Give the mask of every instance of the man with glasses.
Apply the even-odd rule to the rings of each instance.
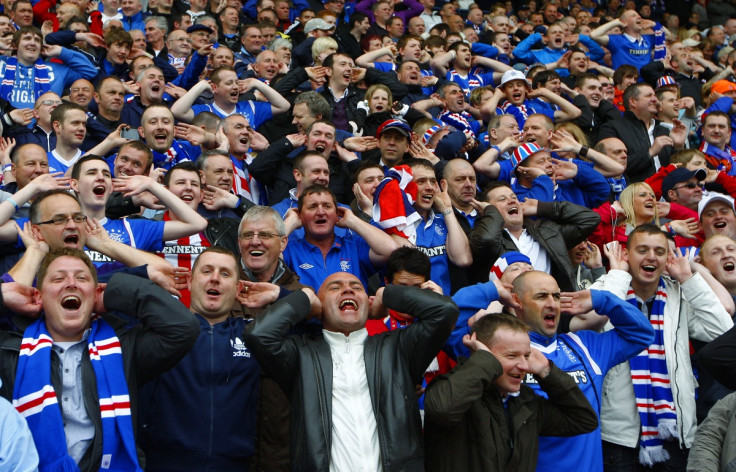
[[[186,65],[186,61],[192,51],[192,40],[186,32],[181,30],[174,30],[169,33],[166,42],[166,46],[168,50],[168,55],[169,63],[176,68],[181,74],[184,70]]]
[[[699,169],[692,171],[683,167],[679,167],[670,173],[663,179],[662,186],[662,193],[665,199],[672,204],[677,204],[687,208],[693,211],[693,217],[697,218],[698,205],[703,197],[703,182],[707,174],[704,169]],[[673,213],[671,209],[670,213]]]
[[[14,122],[19,123],[19,125],[5,129],[4,137],[14,138],[18,147],[28,143],[38,144],[48,153],[56,147],[56,137],[51,122],[51,114],[56,107],[62,104],[60,97],[55,92],[49,92],[42,95],[36,100],[34,109],[23,109],[23,113],[30,114],[31,118],[35,113],[36,121],[30,131],[26,126],[20,125],[20,121],[11,117],[18,112],[16,111],[11,112],[10,116]]]

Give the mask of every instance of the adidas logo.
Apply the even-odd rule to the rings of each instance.
[[[231,346],[233,349],[233,357],[245,357],[249,358],[252,356],[243,342],[238,336],[234,340],[230,339]]]

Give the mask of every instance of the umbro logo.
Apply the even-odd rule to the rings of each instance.
[[[306,270],[313,268],[314,266],[310,264],[306,263],[299,265],[299,268]]]

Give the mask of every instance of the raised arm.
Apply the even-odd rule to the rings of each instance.
[[[206,80],[201,80],[171,106],[171,111],[176,119],[190,123],[194,117],[194,112],[191,107],[199,96],[206,91],[212,91],[210,82]]]
[[[437,196],[435,200],[435,205],[438,211],[443,215],[447,228],[446,246],[448,259],[455,265],[459,267],[469,267],[472,263],[472,256],[467,236],[460,225],[454,212],[451,200],[447,191],[448,185],[447,181],[443,179],[441,182],[441,191]]]
[[[273,115],[282,114],[288,112],[290,108],[290,103],[278,92],[265,83],[255,78],[246,79],[246,84],[244,88],[257,90],[263,94],[271,105],[271,110]]]
[[[165,221],[162,240],[167,241],[177,239],[201,232],[207,227],[207,221],[183,201],[159,183],[147,176],[140,175],[136,176],[121,177],[114,179],[114,190],[124,192],[127,197],[147,191],[152,194],[175,215],[178,221]]]
[[[609,42],[609,37],[607,33],[612,29],[616,27],[622,27],[623,25],[619,19],[615,19],[600,26],[591,32],[590,37],[592,39],[603,46],[607,46]]]
[[[364,221],[358,217],[348,208],[338,207],[337,212],[339,218],[337,226],[349,229],[361,236],[367,243],[370,248],[370,257],[371,263],[375,266],[380,266],[384,265],[393,251],[399,247],[389,235],[378,228]]]

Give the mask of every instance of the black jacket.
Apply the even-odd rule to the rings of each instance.
[[[414,390],[428,366],[447,339],[458,315],[457,307],[450,298],[413,287],[387,286],[383,295],[384,302],[387,307],[400,310],[419,318],[410,327],[374,336],[369,336],[364,345],[365,366],[372,404],[364,407],[372,407],[376,419],[383,471],[424,471],[424,457],[420,415]],[[278,382],[291,399],[291,454],[293,471],[329,471],[332,432],[332,390],[333,366],[330,347],[321,335],[286,336],[286,331],[309,314],[310,304],[305,293],[298,291],[287,296],[256,318],[253,328],[246,336],[246,342],[266,372]]]
[[[544,379],[537,378],[541,387],[548,394],[549,400],[539,395],[523,384],[519,395],[508,399],[506,412],[500,393],[492,383],[503,373],[503,368],[492,354],[484,351],[477,351],[469,359],[461,358],[460,363],[452,372],[436,378],[429,386],[425,398],[425,438],[427,442],[426,462],[428,471],[493,472],[497,471],[530,472],[535,470],[538,451],[538,436],[569,436],[591,432],[598,426],[597,414],[573,379],[550,362],[551,371]]]
[[[588,138],[590,143],[596,143],[599,141],[598,136],[598,131],[603,124],[613,120],[621,119],[621,112],[608,100],[602,99],[597,109],[592,109],[583,95],[578,95],[573,100],[573,104],[581,110],[581,115],[572,121],[574,124],[578,125]]]
[[[369,67],[366,72],[364,80],[368,86],[379,83],[385,85],[390,89],[394,101],[401,101],[403,97],[407,94],[407,87],[396,79],[395,74],[386,73]],[[297,67],[288,72],[273,88],[283,96],[287,96],[290,92],[304,82],[309,80],[306,72],[303,68]],[[348,93],[347,97],[340,101],[341,105],[346,99],[344,111],[349,122],[354,122],[358,103],[364,99],[365,94],[365,90],[359,88],[352,84],[348,89]],[[336,107],[336,103],[332,93],[326,85],[317,91],[328,101],[333,113],[333,118],[335,117]],[[346,131],[351,131],[351,129],[344,129]]]
[[[249,173],[269,189],[269,203],[273,205],[281,201],[289,196],[289,190],[296,187],[296,182],[293,176],[293,160],[298,153],[306,149],[306,147],[297,148],[299,152],[294,152],[295,149],[288,138],[284,137],[270,145],[267,149],[261,152],[248,166]],[[354,160],[347,164],[343,162],[333,153],[328,160],[328,164],[330,171],[330,178],[329,187],[336,195],[338,202],[348,205],[353,197],[350,176],[360,164],[361,160]]]
[[[127,274],[115,274],[110,279],[104,293],[104,304],[108,311],[116,311],[138,318],[141,324],[127,330],[127,323],[115,316],[103,315],[113,328],[120,340],[125,374],[130,396],[133,430],[136,431],[138,400],[138,392],[141,386],[172,367],[186,354],[196,341],[199,329],[197,320],[187,308],[169,294],[146,279]],[[93,440],[79,464],[79,468],[83,472],[99,470],[102,457],[102,427],[95,375],[86,349],[82,361],[82,376],[85,392],[85,408],[95,427],[96,432]],[[0,331],[0,376],[3,381],[0,391],[0,395],[7,399],[12,400],[20,347],[23,333],[18,331]],[[58,354],[52,353],[52,382],[58,398],[62,387]],[[33,320],[16,316],[13,321],[22,329],[28,326]]]
[[[575,273],[567,251],[582,241],[592,233],[600,222],[600,216],[590,209],[568,202],[545,202],[539,201],[536,219],[525,218],[524,225],[526,230],[548,253],[551,264],[551,273],[563,291],[576,291]],[[489,205],[485,210],[483,216],[476,219],[475,226],[468,236],[473,256],[472,276],[475,281],[482,282],[488,281],[490,269],[498,257],[509,251],[519,251],[508,232],[504,228],[504,219],[495,207]]]
[[[630,183],[641,182],[655,173],[656,169],[653,158],[649,154],[650,142],[647,128],[644,123],[631,112],[627,111],[622,118],[605,123],[599,130],[598,140],[614,137],[618,138],[626,144],[628,152],[628,161],[626,170],[624,174]],[[670,157],[673,152],[673,146],[665,146],[658,155],[661,166],[665,166],[669,164]],[[660,125],[657,120],[654,130],[654,137],[669,136],[670,130]]]

